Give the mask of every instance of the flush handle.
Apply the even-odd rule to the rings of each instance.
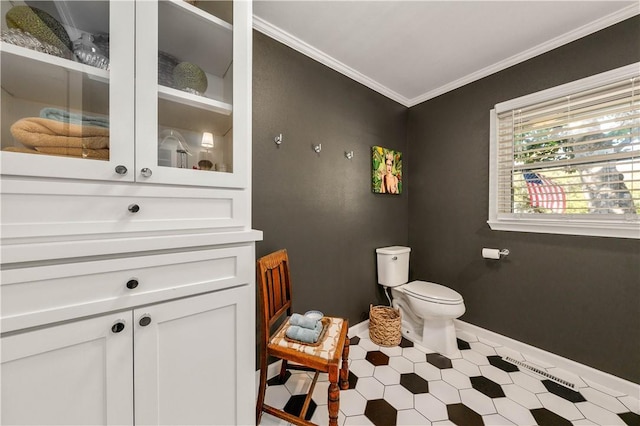
[[[395,261],[399,258],[397,256],[393,256],[392,259],[394,261]]]

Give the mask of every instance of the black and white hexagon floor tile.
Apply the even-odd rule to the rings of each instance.
[[[382,426],[405,425],[450,425],[465,426],[532,425],[549,426],[592,425],[611,426],[640,425],[640,403],[637,398],[601,386],[537,360],[527,359],[518,352],[459,331],[458,352],[451,356],[445,356],[417,347],[404,338],[399,346],[386,348],[374,344],[365,332],[351,338],[349,362],[349,389],[340,392],[339,425],[371,425]],[[299,413],[313,373],[294,371],[282,385],[272,380],[265,397],[265,403],[295,414]],[[311,403],[306,418],[320,425],[328,424],[327,395],[328,382],[326,374],[321,376],[314,390]],[[263,413],[261,425],[288,425],[286,422]],[[539,373],[547,373],[558,380],[548,378]],[[538,371],[522,368],[524,364]]]

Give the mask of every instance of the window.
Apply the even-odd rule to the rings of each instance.
[[[640,238],[640,64],[636,63],[628,66],[499,104],[491,112],[491,137],[489,223],[492,230],[503,230],[631,238]]]

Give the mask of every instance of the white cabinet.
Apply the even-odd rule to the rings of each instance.
[[[87,64],[69,52],[56,55],[24,47],[24,39],[0,42],[0,81],[2,88],[0,113],[1,214],[2,258],[5,263],[22,262],[183,247],[190,247],[251,240],[250,234],[251,96],[251,1],[198,1],[197,7],[183,0],[70,1],[66,0],[30,1],[24,2],[62,23],[72,42],[93,37],[93,46],[109,56],[108,70]],[[1,2],[2,30],[8,30],[6,17],[24,3]],[[200,92],[187,86],[201,82],[206,80],[206,90]],[[187,63],[186,77],[175,70]],[[201,70],[200,81],[188,73]]]
[[[2,86],[1,123],[1,144],[0,158],[3,176],[38,176],[50,178],[70,178],[121,181],[134,181],[135,100],[134,96],[135,82],[135,3],[131,1],[94,1],[88,2],[58,1],[28,2],[42,11],[63,21],[60,15],[69,17],[64,29],[76,40],[82,32],[108,35],[110,70],[84,64],[67,53],[57,55],[27,48],[29,38],[20,32],[14,44],[4,41],[0,44],[1,54],[1,70],[0,81]],[[65,111],[103,118],[108,124],[108,135],[101,134],[101,140],[80,138],[64,140],[64,127],[56,134],[48,134],[41,128],[31,129],[25,119],[39,118],[44,108],[54,108],[59,112]],[[15,6],[15,2],[2,1],[2,30],[9,30],[6,17]],[[131,172],[119,175],[114,169],[120,164]],[[24,133],[14,137],[15,130],[24,128]],[[34,141],[38,132],[43,132],[41,140]]]
[[[254,374],[242,366],[253,363],[253,341],[237,337],[249,335],[254,325],[251,321],[253,307],[248,285],[237,288],[201,295],[127,311],[16,334],[2,338],[2,412],[0,420],[2,424],[133,425],[217,424],[221,425],[250,424],[253,420],[253,391]]]
[[[226,425],[248,425],[254,422],[255,375],[252,368],[246,368],[254,362],[255,341],[238,337],[251,335],[256,323],[252,322],[254,305],[248,301],[254,298],[253,290],[246,286],[142,308],[135,311],[134,351],[135,355],[135,425],[157,424],[166,425],[189,424]]]
[[[1,424],[250,424],[254,421],[255,347],[255,243],[263,234],[251,229],[251,1],[216,1],[148,0],[25,0],[0,3],[3,40],[0,44],[0,219],[0,339]],[[40,21],[37,41],[7,24],[19,26]],[[38,15],[38,19],[25,18],[24,12]]]
[[[181,0],[139,1],[130,0],[81,2],[60,0],[28,1],[24,2],[63,24],[75,50],[82,35],[106,39],[105,45],[92,44],[108,57],[109,69],[88,65],[70,51],[56,55],[24,47],[24,33],[0,45],[2,60],[2,174],[14,176],[33,176],[201,186],[243,188],[247,186],[248,155],[251,142],[251,2],[200,2],[201,9]],[[85,120],[81,129],[32,122],[27,120],[56,117],[51,108],[57,113],[81,114]],[[209,12],[214,8],[207,3],[220,3],[232,11],[233,25]],[[2,28],[7,31],[6,16],[18,7],[12,2],[2,2]],[[184,74],[176,72],[186,63]]]
[[[255,321],[254,242],[219,245],[204,249],[140,252],[135,256],[98,256],[66,262],[5,265],[0,282],[1,341],[0,347],[2,412],[0,418],[2,424],[139,424],[250,424],[253,420],[255,372]]]
[[[133,412],[133,329],[131,311],[103,316],[1,337],[1,407],[0,422],[5,425],[38,424],[44,425],[57,424],[77,425],[102,424],[124,425],[132,424]],[[117,333],[112,332],[120,328],[124,327]]]
[[[150,176],[141,175],[135,178],[139,181],[153,183],[170,183],[240,187],[247,186],[247,166],[250,160],[247,156],[247,148],[251,143],[251,85],[251,1],[233,2],[233,25],[182,0],[157,2],[143,1],[136,3],[136,30],[139,35],[136,40],[136,65],[137,81],[143,81],[136,85],[136,99],[148,99],[153,102],[136,103],[136,150],[137,174],[144,168],[153,171]],[[181,61],[196,65],[206,72],[208,84],[204,94],[195,94],[164,85],[144,84],[155,81],[164,58],[179,57]],[[176,153],[173,129],[188,143],[190,154]],[[208,160],[216,171],[202,172],[192,168]],[[206,132],[211,134],[213,147],[204,147],[203,136]],[[209,3],[225,4],[225,2],[198,2],[204,8]],[[180,164],[191,170],[180,169]],[[161,58],[158,62],[158,51]]]
[[[122,310],[188,296],[251,284],[254,278],[254,254],[252,245],[245,243],[231,246],[199,250],[102,259],[71,263],[61,263],[12,268],[2,271],[0,309],[2,316],[0,331],[4,333],[66,321],[103,312]]]

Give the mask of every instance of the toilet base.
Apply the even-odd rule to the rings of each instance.
[[[424,322],[422,337],[423,345],[436,350],[439,354],[448,355],[458,351],[454,323],[452,319],[426,318]]]
[[[403,319],[401,327],[402,336],[414,343],[434,351],[443,355],[450,355],[455,354],[458,350],[454,323],[452,319],[445,320],[431,318],[419,329],[413,324]]]
[[[463,303],[455,305],[444,305],[422,302],[421,311],[425,318],[417,316],[411,308],[412,300],[400,289],[392,288],[393,302],[393,307],[400,310],[402,320],[401,325],[402,335],[406,338],[419,345],[444,355],[454,354],[458,350],[454,323],[454,319],[459,317],[466,311]],[[414,303],[421,302],[413,299]]]

